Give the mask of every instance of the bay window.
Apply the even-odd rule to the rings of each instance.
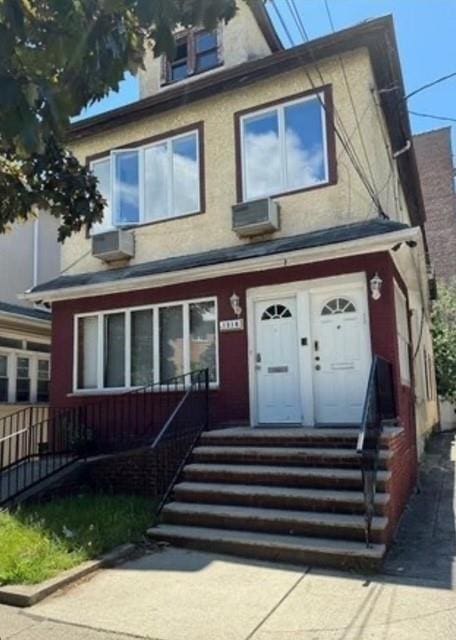
[[[243,115],[240,119],[240,124],[243,201],[269,196],[278,195],[321,185],[329,182],[329,170],[325,105],[325,91]]]
[[[211,382],[216,384],[218,380],[217,349],[217,312],[215,299],[207,299],[164,304],[75,316],[75,390],[109,390],[145,386],[165,381],[188,372],[208,368]]]
[[[100,191],[107,203],[105,207],[103,222],[92,227],[92,233],[99,233],[117,226],[127,226],[148,223],[201,212],[201,185],[200,130],[196,130],[167,138],[161,138],[155,142],[135,148],[113,150],[108,157],[92,161],[90,166],[93,173],[98,178]]]

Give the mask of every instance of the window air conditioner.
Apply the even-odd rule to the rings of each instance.
[[[115,261],[125,259],[129,259],[134,256],[134,237],[131,232],[120,229],[97,234],[92,237],[92,255],[106,262]]]
[[[237,204],[232,207],[232,227],[239,237],[246,237],[275,232],[280,228],[280,208],[279,204],[270,198],[263,199]]]

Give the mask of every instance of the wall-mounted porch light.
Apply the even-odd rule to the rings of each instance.
[[[375,275],[371,278],[370,283],[370,287],[372,298],[372,299],[376,301],[380,299],[381,297],[381,292],[383,281],[378,274],[379,273],[375,273]]]
[[[233,293],[230,298],[230,303],[234,313],[238,318],[242,313],[242,309],[239,304],[240,300],[239,296],[234,292]]]

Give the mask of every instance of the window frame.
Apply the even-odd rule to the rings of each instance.
[[[222,33],[220,25],[212,30],[201,28],[188,29],[184,31],[176,36],[176,47],[181,41],[185,40],[187,47],[187,54],[186,59],[187,65],[187,75],[183,78],[174,80],[172,77],[173,62],[177,62],[170,59],[165,55],[162,56],[162,63],[161,86],[174,85],[184,82],[193,77],[210,72],[224,65],[222,51]],[[196,50],[196,44],[197,36],[205,32],[210,33],[211,31],[215,34],[216,40],[216,45],[211,51],[215,49],[217,56],[217,63],[213,66],[207,69],[197,70],[197,62],[198,54]]]
[[[95,165],[109,160],[110,192],[109,220],[104,218],[102,222],[92,226],[88,231],[88,237],[118,229],[128,229],[169,222],[195,215],[205,213],[205,174],[204,151],[204,124],[202,120],[189,125],[146,138],[99,154],[90,155],[86,159],[86,166],[92,171]],[[198,207],[194,210],[174,215],[163,216],[153,219],[146,219],[145,200],[145,150],[167,143],[167,156],[172,159],[172,142],[187,137],[193,134],[196,136],[196,161],[198,169]],[[113,159],[117,153],[137,151],[139,155],[139,178],[138,182],[139,198],[139,222],[132,222],[118,223],[115,219],[116,184],[115,179],[115,164]],[[169,183],[169,190],[167,194],[168,207],[174,200],[174,177],[171,172]],[[172,168],[172,162],[169,160],[169,168]]]
[[[143,385],[131,385],[131,314],[136,311],[153,310],[153,379],[154,391],[160,392],[168,390],[167,385],[159,385],[160,380],[159,313],[160,309],[175,306],[183,306],[183,337],[184,373],[189,373],[191,369],[190,354],[190,317],[189,308],[191,304],[207,302],[213,302],[215,311],[215,369],[216,379],[210,383],[210,389],[218,389],[220,385],[219,346],[219,319],[218,300],[216,296],[169,301],[152,304],[118,308],[74,314],[73,321],[73,374],[72,395],[102,395],[117,394],[137,389],[141,389]],[[125,313],[125,387],[103,387],[104,377],[104,353],[103,332],[105,315]],[[78,387],[78,320],[85,317],[97,317],[98,323],[97,368],[97,387],[87,389]]]
[[[234,114],[235,126],[235,150],[237,203],[253,201],[263,198],[274,198],[296,194],[337,184],[337,165],[333,116],[332,85],[325,85],[318,88],[291,95],[239,111]],[[279,131],[279,141],[281,156],[284,160],[281,170],[283,181],[287,165],[285,152],[284,119],[284,111],[286,107],[313,99],[319,95],[324,105],[321,109],[321,116],[323,136],[323,147],[325,151],[324,159],[326,178],[325,180],[308,186],[294,187],[269,194],[260,195],[250,198],[246,198],[246,174],[244,128],[243,123],[246,119],[278,110],[283,115],[279,117],[278,127]]]
[[[5,405],[23,405],[46,404],[49,402],[42,402],[38,401],[38,360],[47,360],[49,363],[49,382],[51,379],[51,354],[47,352],[29,351],[25,349],[18,349],[3,347],[0,350],[0,355],[7,356],[7,381],[8,379],[7,392],[8,397],[7,401],[0,401],[0,406]],[[16,392],[17,378],[17,362],[18,358],[28,358],[29,362],[30,398],[28,401],[18,401]],[[43,343],[44,346],[48,346],[48,343]]]

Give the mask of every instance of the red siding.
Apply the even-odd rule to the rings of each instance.
[[[53,349],[51,403],[59,406],[84,401],[79,398],[69,398],[72,388],[73,356],[73,315],[79,313],[209,296],[217,296],[220,320],[233,318],[233,313],[228,300],[234,290],[240,297],[240,303],[246,316],[246,290],[253,287],[360,272],[365,272],[368,279],[378,271],[384,281],[382,298],[374,302],[369,296],[369,304],[373,352],[393,362],[397,366],[397,344],[394,338],[395,332],[394,301],[392,284],[393,266],[388,254],[380,253],[342,259],[207,280],[161,288],[133,291],[110,295],[79,299],[57,303],[53,307]],[[220,390],[212,392],[213,418],[215,422],[247,422],[249,418],[247,330],[241,332],[225,333],[220,334]]]

